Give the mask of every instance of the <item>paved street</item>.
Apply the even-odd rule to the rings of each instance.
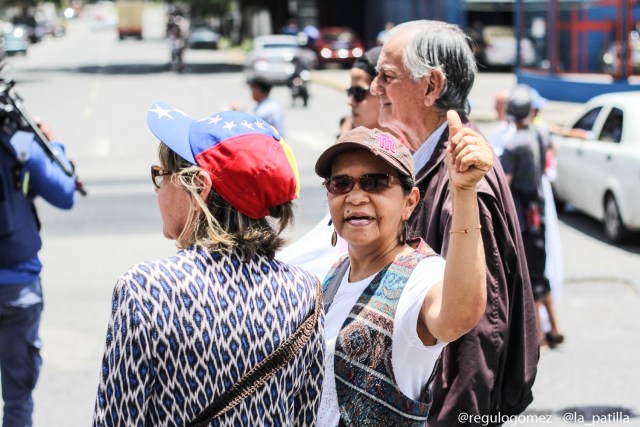
[[[181,77],[164,69],[167,51],[163,40],[152,38],[141,44],[129,40],[118,44],[111,35],[91,30],[86,23],[76,22],[64,39],[46,40],[25,58],[15,58],[20,80],[18,88],[30,110],[43,116],[59,132],[87,184],[89,197],[80,200],[72,212],[60,212],[39,203],[43,227],[44,246],[42,252],[45,305],[42,328],[44,366],[35,394],[35,425],[47,427],[77,427],[90,425],[98,378],[113,285],[119,275],[138,261],[166,256],[176,251],[172,243],[162,237],[160,220],[148,173],[148,164],[155,162],[155,143],[146,128],[144,114],[153,101],[166,100],[196,115],[210,113],[236,102],[248,108],[252,102],[239,70],[237,52],[187,52],[186,60],[191,69]],[[534,392],[535,399],[523,418],[504,425],[583,425],[640,426],[640,276],[640,244],[617,246],[606,243],[600,224],[574,211],[560,214],[565,280],[557,301],[566,343],[560,348],[542,352]],[[323,192],[312,169],[318,154],[336,135],[338,118],[347,112],[343,89],[348,85],[348,72],[334,69],[314,72],[309,110],[290,107],[286,88],[275,88],[274,95],[287,109],[287,138],[297,155],[303,184],[296,227],[287,235],[293,240],[304,234],[324,215]],[[481,73],[471,95],[473,118],[487,135],[493,124],[493,96],[498,89],[512,87],[516,78],[507,73]],[[580,105],[549,102],[542,117],[562,124],[576,113]],[[81,56],[74,53],[82,43],[87,45]]]

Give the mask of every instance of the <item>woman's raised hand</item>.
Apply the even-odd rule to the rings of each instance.
[[[449,130],[449,143],[447,149],[447,164],[450,176],[450,184],[458,189],[465,190],[475,189],[476,185],[482,178],[493,166],[493,150],[489,143],[478,133],[470,128],[464,127],[457,112],[451,110],[447,112],[447,118]]]

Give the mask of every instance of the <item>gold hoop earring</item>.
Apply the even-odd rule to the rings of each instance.
[[[334,227],[334,229],[333,232],[331,236],[331,244],[334,248],[337,244],[337,241],[338,237],[337,232]]]

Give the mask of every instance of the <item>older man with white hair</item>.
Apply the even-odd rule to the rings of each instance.
[[[381,98],[380,124],[391,129],[413,150],[417,181],[422,201],[410,220],[412,230],[439,253],[445,254],[452,239],[465,239],[470,233],[482,233],[487,269],[487,306],[483,317],[475,328],[445,348],[435,378],[429,426],[451,426],[459,424],[459,415],[509,415],[521,413],[533,400],[531,389],[536,374],[539,348],[534,305],[524,251],[513,200],[499,161],[494,161],[494,167],[476,186],[480,211],[480,223],[469,229],[460,230],[451,228],[452,201],[445,158],[449,139],[446,116],[447,110],[456,110],[466,125],[473,128],[468,121],[469,104],[467,98],[473,84],[477,70],[469,39],[457,26],[437,21],[413,21],[394,26],[385,42],[377,66],[379,73],[371,85],[371,92]],[[465,136],[482,147],[486,142],[478,132],[468,130]],[[500,416],[492,418],[492,425],[501,425]]]

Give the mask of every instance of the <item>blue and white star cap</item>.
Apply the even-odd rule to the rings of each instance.
[[[147,123],[153,134],[173,151],[189,162],[209,172],[214,190],[225,200],[245,215],[255,219],[268,216],[270,208],[291,201],[299,195],[299,178],[296,160],[291,149],[275,129],[263,120],[245,112],[237,111],[223,111],[198,120],[175,108],[163,103],[156,103],[147,113]]]

